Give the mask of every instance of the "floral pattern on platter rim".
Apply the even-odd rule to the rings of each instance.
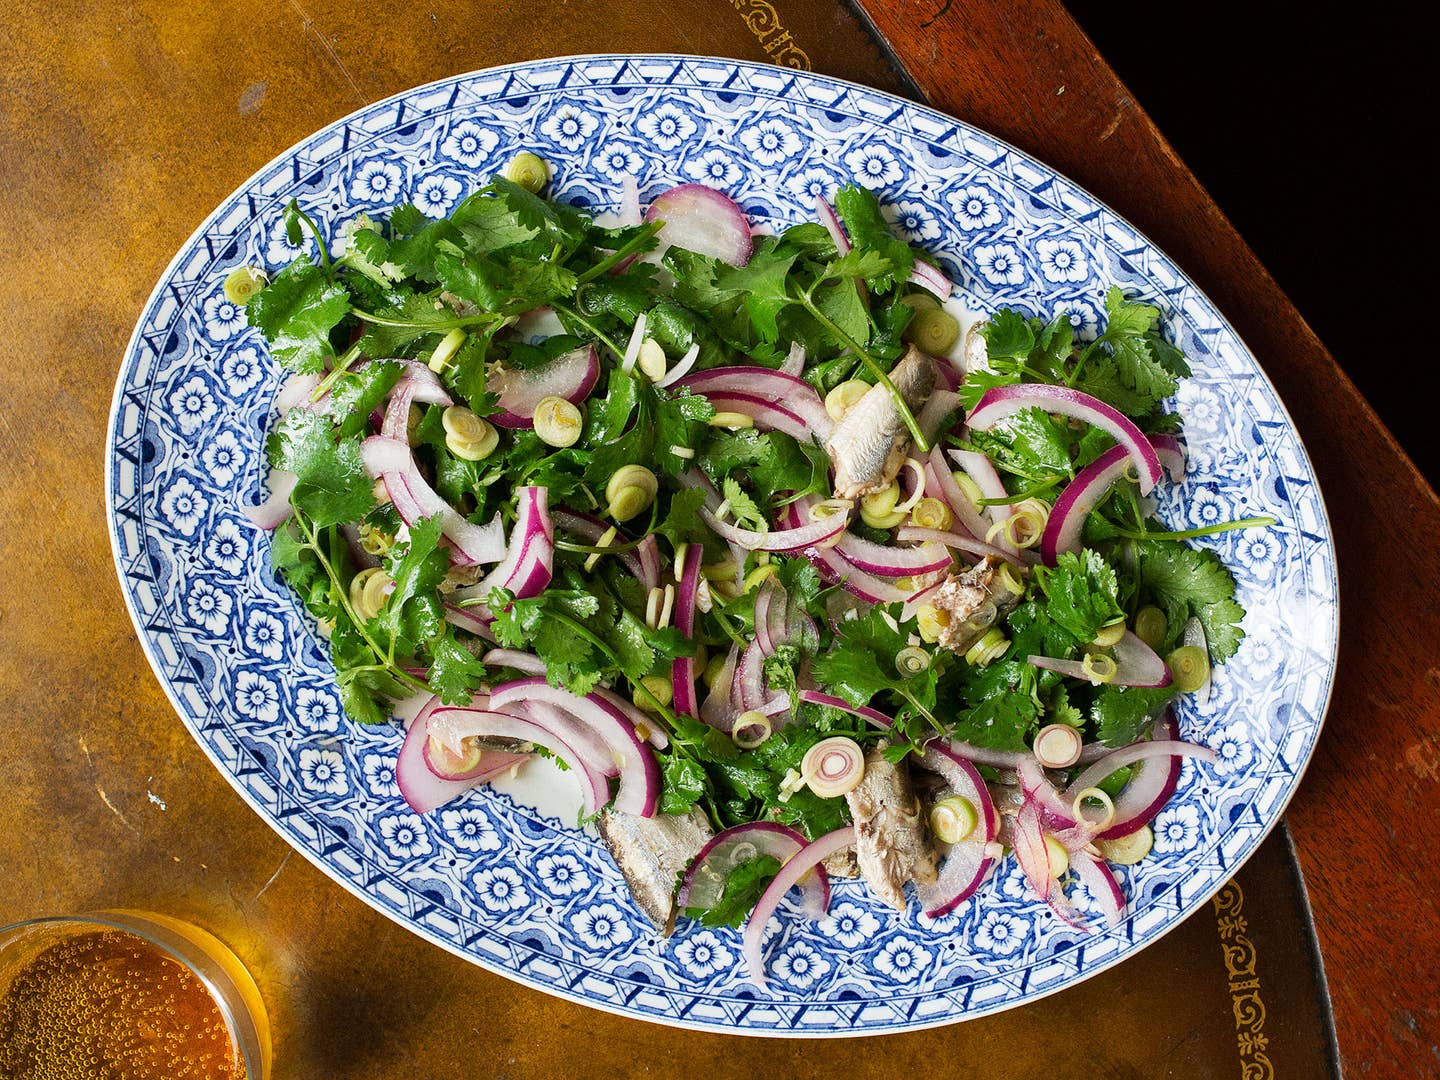
[[[1171,261],[1108,208],[1042,164],[989,135],[926,108],[839,80],[762,65],[683,56],[599,56],[540,61],[465,75],[406,92],[334,123],[269,164],[215,210],[167,268],[140,318],[117,380],[108,442],[107,499],[113,547],[124,595],[150,662],[184,722],[218,768],[272,827],[345,887],[414,932],[508,978],[593,1006],[653,1021],[755,1035],[832,1036],[909,1030],[982,1015],[1043,997],[1132,955],[1198,909],[1257,847],[1294,792],[1316,741],[1329,696],[1338,626],[1336,563],[1323,503],[1305,452],[1274,390],[1226,321]],[[645,921],[595,834],[569,828],[578,799],[557,810],[541,789],[566,783],[539,761],[524,782],[478,792],[422,818],[400,803],[391,770],[401,725],[364,728],[344,720],[316,629],[268,567],[267,544],[241,517],[237,502],[261,498],[264,437],[281,373],[220,288],[237,265],[278,266],[294,254],[276,220],[293,195],[342,246],[345,222],[408,197],[441,213],[523,147],[551,161],[560,196],[597,211],[619,204],[615,167],[636,164],[643,198],[690,179],[720,182],[758,222],[774,225],[813,218],[813,192],[857,179],[891,202],[896,225],[937,255],[969,304],[982,311],[1004,304],[1045,315],[1068,308],[1082,334],[1094,335],[1098,294],[1113,281],[1157,304],[1197,370],[1177,398],[1191,448],[1191,475],[1158,491],[1160,516],[1179,525],[1271,512],[1281,523],[1263,535],[1233,532],[1206,541],[1237,574],[1248,636],[1236,657],[1218,672],[1210,700],[1180,709],[1183,733],[1220,751],[1219,768],[1186,765],[1150,858],[1119,873],[1132,907],[1122,927],[1091,935],[1070,929],[1025,894],[1014,860],[1006,860],[976,898],[941,920],[882,907],[859,882],[839,882],[829,917],[808,923],[786,904],[766,933],[771,990],[757,991],[741,971],[738,933],[685,922],[666,942]]]

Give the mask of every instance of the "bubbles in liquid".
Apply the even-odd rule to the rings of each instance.
[[[0,1077],[26,1080],[244,1080],[244,1070],[217,1005],[201,981],[185,967],[140,937],[121,931],[86,931],[45,949],[17,973],[0,1003]]]

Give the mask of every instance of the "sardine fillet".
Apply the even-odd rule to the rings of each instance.
[[[665,937],[672,934],[677,913],[675,895],[680,875],[713,834],[706,816],[697,808],[684,815],[659,815],[649,818],[607,810],[599,818],[597,826],[603,840],[626,880],[638,905]]]
[[[856,829],[856,854],[860,872],[877,896],[898,910],[904,910],[906,904],[903,888],[907,880],[929,885],[935,881],[937,869],[934,851],[925,831],[921,807],[903,763],[897,765],[885,760],[882,751],[888,744],[882,743],[866,755],[864,775],[859,785],[846,795]]]
[[[835,468],[834,493],[839,498],[852,498],[882,491],[891,484],[908,455],[910,443],[903,417],[891,394],[884,386],[877,384],[870,389],[835,426],[825,446]],[[933,390],[936,377],[934,361],[913,347],[889,374],[892,383],[913,412],[917,412]]]
[[[994,580],[1003,561],[998,556],[987,555],[972,568],[958,575],[952,574],[932,595],[929,602],[936,610],[946,612],[950,621],[940,629],[938,645],[958,653],[964,653],[993,625],[1001,620],[1018,602],[1019,596]],[[990,625],[972,627],[967,621],[987,600],[996,608],[996,618]]]

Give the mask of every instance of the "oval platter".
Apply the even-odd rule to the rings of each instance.
[[[181,718],[217,768],[275,830],[348,890],[424,938],[516,981],[598,1008],[685,1027],[758,1035],[831,1036],[894,1032],[962,1020],[1039,999],[1137,953],[1201,906],[1257,847],[1293,795],[1317,739],[1331,687],[1338,628],[1336,561],[1323,503],[1304,449],[1272,386],[1222,315],[1163,253],[1104,205],[1033,158],[969,125],[895,97],[838,80],[763,65],[683,56],[595,56],[538,61],[450,78],[361,109],[283,153],[226,199],[184,246],[155,287],[120,366],[107,441],[107,503],[114,554],[125,598],[150,662]],[[477,791],[424,819],[409,812],[393,782],[401,725],[362,728],[345,720],[315,626],[270,570],[267,543],[238,510],[262,494],[264,437],[282,374],[221,284],[237,265],[281,266],[299,252],[286,241],[280,211],[292,196],[335,238],[352,218],[408,200],[430,215],[444,214],[521,148],[550,161],[559,197],[599,212],[618,204],[622,175],[637,175],[644,199],[687,180],[722,188],[771,228],[813,218],[815,196],[856,181],[877,190],[902,236],[938,255],[972,308],[1017,307],[1040,316],[1066,310],[1082,336],[1097,333],[1099,298],[1111,282],[1154,303],[1196,371],[1177,397],[1191,456],[1185,484],[1161,488],[1160,517],[1181,529],[1267,512],[1279,525],[1204,540],[1234,570],[1248,615],[1240,652],[1218,672],[1209,702],[1182,707],[1183,734],[1217,750],[1218,766],[1185,765],[1177,794],[1156,820],[1154,854],[1121,874],[1131,913],[1120,928],[1091,935],[1071,929],[1026,895],[1016,863],[1008,859],[975,899],[940,921],[883,908],[858,881],[840,883],[828,917],[809,924],[783,908],[766,939],[771,989],[758,992],[741,970],[739,933],[684,921],[667,942],[641,916],[598,838],[532,789],[567,782],[537,765],[526,786]]]

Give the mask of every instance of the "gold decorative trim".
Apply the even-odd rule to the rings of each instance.
[[[730,0],[734,8],[742,15],[747,26],[757,39],[766,53],[775,64],[801,70],[813,70],[810,58],[795,42],[789,31],[781,25],[778,13],[773,5],[762,0]]]
[[[1256,965],[1256,949],[1246,934],[1248,923],[1242,912],[1244,898],[1241,888],[1232,880],[1213,899],[1224,961],[1227,969],[1242,1070],[1242,1080],[1273,1080],[1274,1069],[1266,1053],[1268,1038],[1263,1032],[1266,1016]]]

